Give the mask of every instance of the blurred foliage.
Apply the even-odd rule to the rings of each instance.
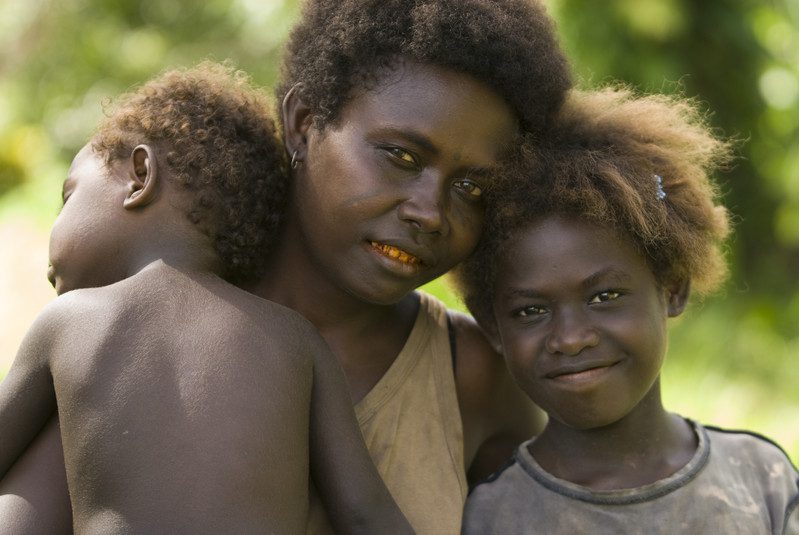
[[[730,246],[731,280],[724,294],[697,305],[676,323],[664,379],[667,405],[701,420],[751,429],[776,436],[799,461],[799,365],[799,135],[799,0],[548,0],[548,5],[583,86],[622,80],[645,92],[680,92],[698,99],[707,109],[710,121],[722,134],[740,139],[736,168],[720,177],[727,203],[735,215],[736,236]],[[203,59],[231,59],[260,85],[271,86],[276,78],[279,50],[297,13],[296,0],[0,0],[0,221],[21,217],[46,230],[60,205],[60,187],[74,153],[87,141],[102,112],[102,102],[168,67],[193,64]],[[458,304],[439,280],[428,287],[453,305]]]
[[[736,168],[721,177],[727,204],[736,216],[736,235],[731,251],[734,287],[745,288],[749,295],[763,296],[779,308],[787,307],[799,291],[799,99],[799,0],[724,0],[623,0],[601,3],[601,15],[585,6],[600,4],[578,0],[553,0],[552,8],[558,19],[566,47],[582,80],[596,84],[611,79],[623,80],[647,92],[677,90],[706,104],[711,123],[723,134],[740,140]],[[798,309],[791,317],[774,318],[773,325],[783,334],[795,336],[799,333]]]
[[[279,49],[296,15],[297,5],[292,1],[228,0],[172,0],[165,2],[158,0],[0,0],[0,197],[0,213],[17,207],[38,213],[42,223],[49,225],[58,206],[59,186],[74,154],[88,139],[102,112],[101,103],[168,67],[191,65],[205,58],[220,60],[229,58],[261,85],[271,85],[277,75]]]

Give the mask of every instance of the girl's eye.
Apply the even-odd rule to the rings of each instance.
[[[611,290],[599,292],[590,299],[589,304],[601,303],[614,300],[620,297],[621,293],[617,291]]]
[[[462,179],[454,182],[453,186],[463,191],[468,195],[477,198],[481,197],[483,193],[483,190],[481,186],[471,180],[467,179]]]
[[[410,167],[417,167],[417,160],[415,156],[411,153],[401,148],[397,147],[393,147],[389,146],[384,148],[384,149],[390,156],[393,160],[405,166]]]
[[[538,317],[546,313],[548,311],[544,308],[539,306],[534,305],[530,305],[515,311],[514,316],[521,318],[533,318]]]

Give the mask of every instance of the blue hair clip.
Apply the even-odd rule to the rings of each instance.
[[[663,188],[662,176],[656,174],[654,177],[656,181],[657,185],[657,198],[661,200],[665,199],[666,195],[666,193]]]

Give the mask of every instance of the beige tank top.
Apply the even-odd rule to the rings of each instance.
[[[354,408],[370,454],[391,493],[418,534],[459,534],[463,507],[467,492],[463,453],[463,434],[455,384],[445,306],[435,298],[420,292],[421,301],[417,318],[404,347],[390,368],[375,386]],[[308,534],[332,533],[323,508],[312,488]]]

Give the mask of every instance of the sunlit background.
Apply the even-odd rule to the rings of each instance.
[[[547,4],[583,86],[621,80],[647,92],[680,92],[699,99],[718,131],[740,139],[736,168],[720,177],[728,206],[735,215],[736,236],[728,249],[733,275],[721,294],[696,305],[673,325],[671,349],[663,376],[666,406],[706,423],[754,430],[777,440],[799,462],[799,134],[799,0],[606,0],[550,0]],[[140,83],[166,67],[193,64],[204,58],[231,59],[262,85],[269,88],[276,80],[279,50],[298,11],[295,0],[231,0],[0,0],[0,377],[8,370],[19,342],[38,311],[55,295],[46,280],[48,230],[59,208],[61,185],[73,155],[87,140],[101,115],[101,101]],[[454,306],[460,306],[440,280],[428,287]]]

